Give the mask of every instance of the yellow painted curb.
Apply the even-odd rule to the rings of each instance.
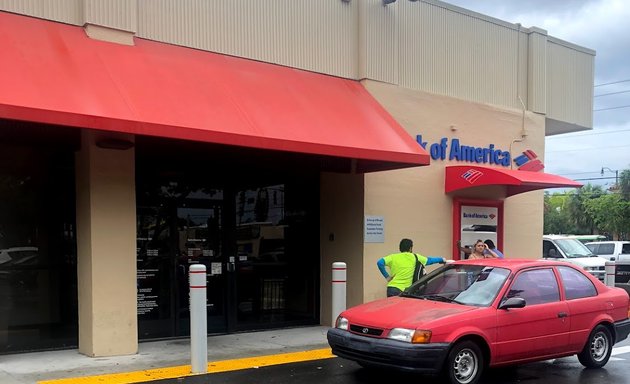
[[[88,384],[95,383],[122,384],[142,382],[164,379],[171,379],[180,377],[191,376],[191,365],[180,366],[131,372],[71,378],[39,381],[38,384]],[[208,373],[214,373],[239,370],[299,362],[331,358],[335,357],[332,353],[330,348],[323,349],[281,354],[263,356],[238,359],[213,362],[208,363]]]

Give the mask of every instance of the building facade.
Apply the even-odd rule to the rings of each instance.
[[[0,0],[0,33],[4,46],[0,68],[0,158],[1,249],[0,346],[2,353],[76,347],[89,357],[137,353],[138,341],[189,335],[187,266],[201,262],[208,268],[208,330],[214,333],[331,323],[331,263],[342,260],[348,267],[348,306],[385,296],[385,284],[376,267],[376,259],[395,251],[401,237],[412,237],[420,254],[461,258],[455,241],[492,238],[507,257],[540,258],[543,210],[541,188],[579,184],[544,172],[544,136],[592,128],[593,51],[549,36],[545,30],[508,23],[438,1],[327,0],[315,1],[40,0],[25,2]]]

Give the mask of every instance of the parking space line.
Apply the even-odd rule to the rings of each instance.
[[[164,379],[171,379],[188,376],[193,376],[190,365],[180,366],[112,374],[39,381],[38,384],[92,384],[96,383],[119,384],[123,384],[132,382],[136,383]],[[331,348],[322,349],[246,358],[212,362],[208,363],[208,374],[222,372],[277,365],[291,363],[331,358],[337,357],[331,353]]]
[[[613,356],[630,352],[630,346],[624,346],[622,347],[617,347],[613,348],[611,355]]]

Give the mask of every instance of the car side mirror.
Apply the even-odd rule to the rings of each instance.
[[[525,307],[526,303],[525,299],[518,297],[513,297],[505,300],[501,302],[500,306],[499,304],[499,309],[522,308]]]
[[[559,257],[558,256],[558,254],[557,250],[552,248],[553,249],[549,249],[548,253],[548,257],[555,258]]]

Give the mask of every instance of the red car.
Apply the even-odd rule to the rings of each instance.
[[[356,362],[365,367],[379,367],[433,374],[443,373],[452,384],[474,384],[479,380],[485,368],[510,365],[575,355],[584,366],[592,368],[603,367],[609,359],[614,344],[627,338],[630,331],[630,300],[627,292],[619,288],[608,287],[588,273],[568,263],[540,260],[481,259],[460,261],[447,264],[426,275],[399,296],[375,301],[354,307],[342,312],[327,335],[333,354]]]

